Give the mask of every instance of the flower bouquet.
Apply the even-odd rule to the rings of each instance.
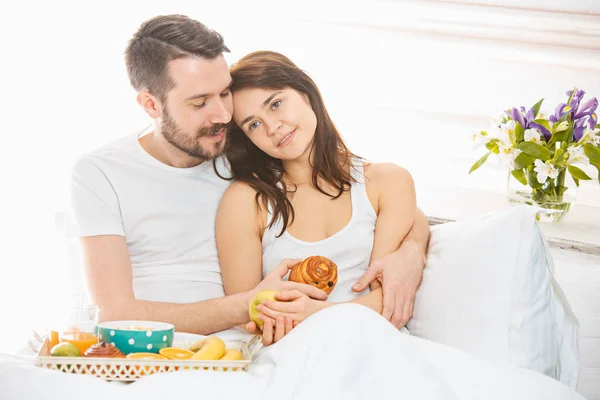
[[[493,119],[490,128],[476,133],[472,136],[476,147],[485,145],[487,152],[471,167],[469,174],[479,168],[493,154],[503,158],[509,167],[507,194],[510,202],[536,205],[546,211],[537,215],[539,219],[549,221],[559,221],[568,211],[575,198],[575,192],[581,180],[592,180],[589,174],[593,165],[600,179],[600,126],[596,112],[598,105],[597,97],[583,102],[585,92],[576,88],[567,92],[568,100],[555,108],[554,114],[547,117],[540,111],[544,98],[529,109],[515,107],[506,111],[497,119]]]

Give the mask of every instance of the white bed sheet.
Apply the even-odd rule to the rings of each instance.
[[[52,400],[91,399],[187,399],[191,397],[217,399],[334,399],[374,398],[379,399],[405,398],[442,400],[511,399],[583,400],[582,396],[559,382],[538,373],[506,365],[494,364],[467,354],[459,350],[400,333],[379,315],[364,307],[352,304],[344,304],[327,309],[306,320],[278,344],[261,350],[249,372],[180,371],[176,373],[152,375],[132,384],[109,383],[93,377],[70,375],[15,363],[6,357],[0,361],[0,399],[47,399]]]

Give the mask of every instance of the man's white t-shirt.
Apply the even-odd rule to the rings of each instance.
[[[73,168],[70,187],[70,219],[75,236],[120,235],[126,238],[132,264],[133,286],[136,299],[164,302],[187,303],[222,297],[224,293],[215,238],[215,217],[221,197],[231,182],[220,178],[214,171],[213,163],[208,161],[192,168],[176,168],[165,165],[148,154],[138,142],[139,134],[134,134],[123,138],[79,158]],[[220,157],[216,164],[221,176],[230,176],[225,160]]]

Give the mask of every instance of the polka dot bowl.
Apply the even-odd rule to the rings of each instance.
[[[142,321],[133,320],[131,321],[113,321],[100,323],[98,326],[98,333],[100,341],[104,341],[108,343],[113,343],[122,353],[126,354],[141,352],[145,352],[158,353],[160,349],[172,346],[174,334],[174,325],[162,322]]]

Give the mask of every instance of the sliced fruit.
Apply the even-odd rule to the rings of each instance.
[[[137,359],[141,360],[145,359],[150,360],[168,360],[168,358],[162,355],[153,353],[147,353],[143,352],[141,353],[131,353],[126,356],[127,359]]]
[[[192,351],[186,349],[173,347],[168,347],[159,350],[159,354],[169,359],[174,360],[184,360],[189,359],[196,354]]]
[[[131,353],[126,356],[127,359],[144,360],[169,360],[166,357],[159,354],[143,352],[141,353]],[[156,366],[152,368],[146,364],[145,366],[139,365],[135,365],[130,368],[132,368],[132,372],[137,373],[141,376],[145,375],[146,373],[151,374],[158,372],[160,368]]]

